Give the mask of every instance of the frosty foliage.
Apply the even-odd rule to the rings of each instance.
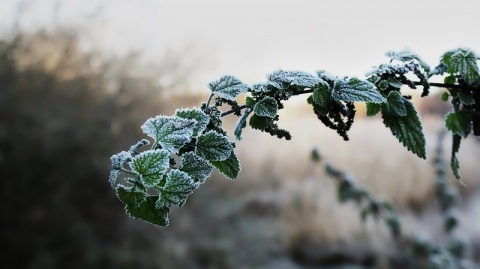
[[[326,83],[321,79],[305,72],[299,71],[287,71],[279,70],[274,72],[268,76],[269,84],[273,86],[278,89],[285,89],[292,85],[309,88],[319,84]]]
[[[196,123],[193,129],[193,137],[196,137],[203,132],[206,128],[211,118],[207,115],[201,110],[197,108],[193,108],[195,109],[177,109],[174,114],[178,117],[186,119],[194,120],[197,122]]]
[[[249,87],[236,78],[232,76],[224,76],[218,80],[210,83],[209,86],[212,92],[221,97],[227,100],[234,101],[239,94],[249,91]]]
[[[165,185],[158,188],[159,197],[155,205],[156,208],[162,208],[167,207],[177,206],[181,207],[185,203],[187,198],[198,186],[190,176],[186,173],[182,171],[177,170],[173,170],[168,173]]]
[[[279,138],[292,139],[289,131],[278,128],[279,110],[284,108],[283,102],[296,95],[310,94],[306,101],[322,124],[335,131],[345,140],[349,140],[348,133],[354,122],[356,111],[355,102],[365,102],[367,116],[381,115],[384,124],[407,149],[421,158],[426,158],[426,148],[422,125],[410,96],[402,95],[401,91],[405,85],[413,89],[417,86],[423,86],[422,98],[428,95],[430,86],[444,87],[448,90],[442,96],[442,100],[451,102],[455,111],[446,116],[446,127],[453,135],[451,167],[457,179],[461,180],[457,155],[461,140],[471,133],[480,137],[480,79],[477,54],[470,50],[462,48],[446,52],[441,58],[439,65],[432,71],[420,57],[408,50],[386,53],[392,61],[380,65],[368,74],[366,80],[350,77],[340,77],[332,75],[325,71],[317,71],[316,76],[300,71],[275,71],[267,76],[267,81],[249,86],[232,76],[224,76],[208,85],[211,91],[208,101],[201,104],[200,108],[177,109],[174,116],[161,115],[147,120],[141,127],[145,134],[155,140],[149,150],[143,148],[151,143],[146,139],[142,139],[128,150],[111,156],[112,170],[109,176],[109,182],[114,188],[118,177],[123,174],[129,175],[123,178],[127,185],[117,185],[116,193],[129,215],[160,226],[168,225],[168,215],[172,206],[183,206],[190,194],[211,175],[214,167],[228,179],[236,179],[241,169],[239,160],[234,151],[235,145],[229,138],[223,127],[222,116],[232,115],[240,117],[233,133],[239,141],[243,130],[248,126]],[[340,201],[352,198],[346,185],[351,184],[345,181],[344,187],[339,189]],[[444,79],[445,84],[429,83],[429,77],[449,73]],[[387,224],[393,232],[397,229],[398,220],[390,219]],[[248,93],[243,103],[237,100],[241,93]],[[411,80],[410,74],[415,75],[418,81]],[[221,111],[226,106],[231,108],[226,111]]]
[[[332,96],[336,101],[359,102],[383,103],[387,100],[377,91],[375,85],[367,81],[363,81],[356,78],[347,78],[345,79],[337,79],[334,84]]]
[[[200,183],[204,183],[207,178],[211,175],[213,169],[204,158],[201,157],[192,152],[188,152],[181,156],[181,162],[179,170],[184,172],[188,174],[195,182]]]
[[[194,129],[196,126],[197,121],[193,119],[186,119],[175,116],[157,116],[157,117],[149,119],[141,126],[141,128],[145,134],[151,137],[160,145],[165,149],[172,153],[178,153],[179,149],[183,147],[187,143],[191,141]]]
[[[170,154],[167,150],[161,149],[151,150],[145,151],[136,156],[130,163],[130,166],[132,170],[140,175],[140,181],[144,186],[148,188],[157,186],[163,178],[164,173],[168,170],[169,166],[169,160]]]
[[[198,138],[197,147],[197,155],[209,161],[223,161],[227,159],[230,155],[233,150],[233,145],[229,140],[227,136],[222,135],[212,130],[206,133]]]
[[[277,102],[274,98],[270,97],[266,97],[260,101],[256,103],[253,110],[256,115],[266,117],[273,118],[277,115],[278,107]]]

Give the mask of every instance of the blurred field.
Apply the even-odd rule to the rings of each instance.
[[[266,134],[247,129],[241,142],[237,143],[237,150],[243,169],[237,181],[229,181],[216,174],[191,196],[183,208],[173,210],[169,227],[162,229],[127,217],[107,181],[111,155],[125,149],[143,137],[139,127],[146,118],[158,114],[172,114],[176,108],[196,106],[206,99],[207,92],[172,94],[187,79],[189,71],[176,69],[174,63],[182,58],[167,61],[155,71],[142,72],[146,67],[137,62],[134,54],[124,59],[105,59],[96,52],[82,52],[74,33],[65,31],[52,33],[14,34],[0,42],[0,160],[2,239],[2,268],[293,268],[389,268],[389,261],[399,253],[385,228],[371,220],[364,224],[359,220],[357,208],[351,204],[340,205],[337,201],[334,181],[326,176],[322,165],[312,163],[309,158],[310,149],[317,147],[325,160],[349,172],[365,187],[380,197],[391,199],[401,210],[408,234],[420,234],[439,242],[443,239],[433,188],[434,172],[430,161],[436,142],[436,134],[442,126],[440,111],[431,110],[429,105],[424,106],[422,118],[427,136],[427,160],[420,160],[403,148],[377,118],[370,119],[358,118],[350,134],[351,141],[345,142],[332,131],[324,127],[307,108],[296,103],[289,104],[281,116],[280,126],[292,131],[293,141],[278,140]],[[471,257],[480,258],[480,210],[477,205],[480,200],[480,167],[478,163],[480,143],[472,137],[463,143],[460,156],[461,168],[468,188],[457,186],[463,198],[460,206],[461,226],[456,233],[472,247]],[[172,73],[178,82],[167,87],[158,84],[158,77]],[[236,119],[228,118],[225,123],[231,131]]]

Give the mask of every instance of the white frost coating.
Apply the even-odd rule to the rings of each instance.
[[[405,49],[403,50],[398,52],[390,51],[385,54],[385,55],[393,60],[397,60],[403,62],[415,60],[417,60],[422,67],[423,67],[426,72],[429,72],[430,68],[428,64],[427,64],[416,54],[410,50],[409,49]]]
[[[278,109],[278,105],[275,99],[271,97],[267,97],[255,104],[254,109],[254,113],[259,116],[274,118],[276,116]]]
[[[190,109],[186,108],[188,109],[177,109],[174,114],[178,117],[186,119],[192,119],[197,121],[193,130],[193,136],[196,137],[203,132],[206,128],[210,120],[210,116],[206,114],[200,109],[196,108]]]
[[[179,149],[183,147],[187,143],[191,141],[194,129],[197,121],[193,119],[185,119],[175,116],[157,116],[157,117],[148,119],[141,127],[142,131],[147,135],[153,138],[159,144],[165,149],[173,153],[178,153]]]
[[[109,177],[109,181],[113,189],[114,186],[115,188],[116,181],[120,173],[120,171],[115,169],[112,169],[110,172]]]
[[[139,148],[150,144],[150,143],[151,142],[146,139],[142,139],[130,148],[129,151],[130,154],[137,153],[137,152]]]
[[[230,155],[233,149],[232,143],[229,141],[228,137],[218,133],[212,130],[199,137],[197,144],[197,154],[201,157],[209,161],[223,161],[227,159]]]
[[[318,77],[319,77],[324,80],[329,81],[335,81],[337,78],[338,77],[331,74],[324,70],[320,70],[318,71],[317,72]]]
[[[212,92],[219,96],[223,98],[231,101],[235,101],[236,97],[240,94],[249,91],[249,86],[243,83],[238,79],[232,76],[224,76],[217,81],[209,82],[209,86]]]
[[[259,84],[255,84],[252,86],[252,90],[255,92],[268,92],[272,90],[268,87],[268,84],[264,83],[257,83]]]
[[[320,78],[314,76],[305,72],[299,71],[288,71],[278,70],[268,76],[269,84],[279,89],[286,89],[290,85],[295,85],[303,87],[312,87],[320,83],[325,84],[325,82]]]
[[[181,162],[179,170],[185,172],[196,182],[200,183],[204,183],[207,178],[211,175],[213,169],[206,160],[192,152],[188,152],[181,156]]]
[[[469,84],[474,84],[475,80],[479,79],[480,73],[477,63],[478,56],[472,51],[465,49],[456,49],[451,56],[451,67],[461,75],[465,80]]]
[[[112,167],[113,169],[117,169],[122,168],[125,164],[131,160],[132,156],[129,152],[123,151],[117,154],[114,154],[111,158]]]
[[[159,188],[159,197],[155,205],[156,208],[161,208],[166,207],[177,206],[181,207],[186,201],[188,197],[198,186],[190,176],[186,173],[182,171],[176,170],[172,170],[167,176],[166,182],[163,188]]]
[[[357,102],[385,103],[386,99],[376,90],[376,86],[371,82],[359,80],[358,78],[346,78],[342,79],[337,79],[334,85],[332,95],[333,98],[338,101]]]
[[[159,149],[155,150],[151,150],[145,151],[136,156],[130,163],[130,166],[132,170],[140,175],[140,181],[145,187],[149,188],[158,185],[163,177],[164,173],[168,170],[169,166],[169,162],[170,154],[167,150],[163,149]]]

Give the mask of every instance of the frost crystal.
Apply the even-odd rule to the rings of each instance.
[[[255,84],[252,86],[252,90],[255,92],[267,92],[271,91],[271,89],[268,84],[264,83],[257,83],[259,84]]]
[[[305,72],[299,71],[288,71],[278,70],[268,76],[269,84],[279,89],[286,89],[289,85],[294,85],[302,87],[312,87],[316,85],[322,83],[326,83],[322,79],[314,76]]]
[[[177,170],[172,170],[167,176],[166,182],[164,187],[159,188],[159,197],[155,205],[156,208],[159,208],[175,206],[181,206],[185,203],[187,198],[198,186],[194,181],[187,173]]]
[[[387,101],[376,89],[375,85],[372,83],[367,81],[363,81],[357,78],[348,78],[344,79],[337,79],[335,82],[334,89],[332,95],[333,98],[338,101],[356,102],[360,102],[383,103]]]
[[[162,150],[156,149],[158,150],[149,150],[141,153],[134,158],[130,163],[132,170],[140,175],[140,181],[146,188],[157,186],[160,182],[163,177],[164,173],[168,170],[169,166],[169,162],[170,154],[167,150],[161,149]]]
[[[132,157],[130,153],[125,151],[123,151],[119,153],[112,156],[111,158],[112,168],[114,169],[118,169],[123,167]]]
[[[229,179],[235,179],[238,175],[241,169],[240,164],[240,163],[235,153],[232,151],[231,155],[225,160],[223,161],[213,161],[211,162],[214,167],[222,174]]]
[[[157,117],[148,119],[142,126],[141,128],[145,134],[153,138],[159,144],[165,149],[173,153],[178,153],[179,149],[183,147],[187,143],[191,141],[194,129],[196,126],[197,121],[193,119],[185,119],[175,116],[157,116]]]
[[[238,79],[232,76],[225,76],[214,82],[209,83],[209,86],[212,92],[223,98],[231,101],[235,101],[236,97],[240,94],[248,91],[249,89],[248,85],[244,84]]]
[[[150,144],[150,140],[149,142],[147,139],[143,139],[141,140],[134,145],[129,149],[129,153],[132,154],[137,153],[138,149],[142,147]]]
[[[133,206],[137,207],[147,199],[147,193],[144,191],[137,188],[131,187],[127,187],[122,185],[118,185],[116,189],[116,193],[119,200],[123,202],[124,204]]]
[[[403,51],[398,52],[390,51],[386,53],[386,56],[392,59],[392,60],[396,60],[404,62],[415,60],[423,67],[426,72],[430,72],[430,68],[419,56],[408,49],[404,49]]]

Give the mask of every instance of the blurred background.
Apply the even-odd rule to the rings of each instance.
[[[324,173],[323,163],[315,164],[310,159],[311,149],[318,148],[322,158],[353,175],[360,184],[376,196],[390,199],[398,207],[406,235],[418,235],[439,243],[445,240],[434,189],[435,174],[432,160],[443,118],[450,108],[434,94],[420,101],[418,92],[412,92],[419,107],[427,138],[427,160],[421,160],[403,148],[377,118],[365,119],[364,106],[358,105],[359,113],[347,143],[321,124],[300,96],[288,102],[281,115],[280,126],[292,132],[293,139],[285,142],[247,128],[236,149],[243,168],[237,181],[228,181],[216,173],[189,198],[184,208],[173,208],[169,227],[159,228],[127,216],[108,182],[111,155],[126,149],[143,137],[139,127],[149,117],[160,114],[172,115],[176,108],[197,106],[209,96],[207,83],[229,73],[249,84],[264,81],[265,75],[279,69],[313,71],[323,69],[335,75],[364,76],[373,66],[386,62],[385,52],[409,47],[434,67],[443,51],[464,46],[480,53],[478,3],[474,1],[407,1],[386,3],[382,1],[246,1],[236,2],[213,0],[198,1],[56,0],[0,0],[0,94],[1,268],[394,268],[391,261],[402,255],[383,224],[370,219],[363,224],[359,218],[359,209],[354,203],[338,204],[335,181]],[[458,207],[460,225],[454,234],[468,245],[467,257],[480,264],[480,142],[471,136],[462,145],[460,152],[461,171],[469,188],[462,187],[452,180],[461,197]],[[232,130],[237,119],[233,116],[224,120],[228,130]],[[450,139],[445,139],[445,159],[449,157]]]

